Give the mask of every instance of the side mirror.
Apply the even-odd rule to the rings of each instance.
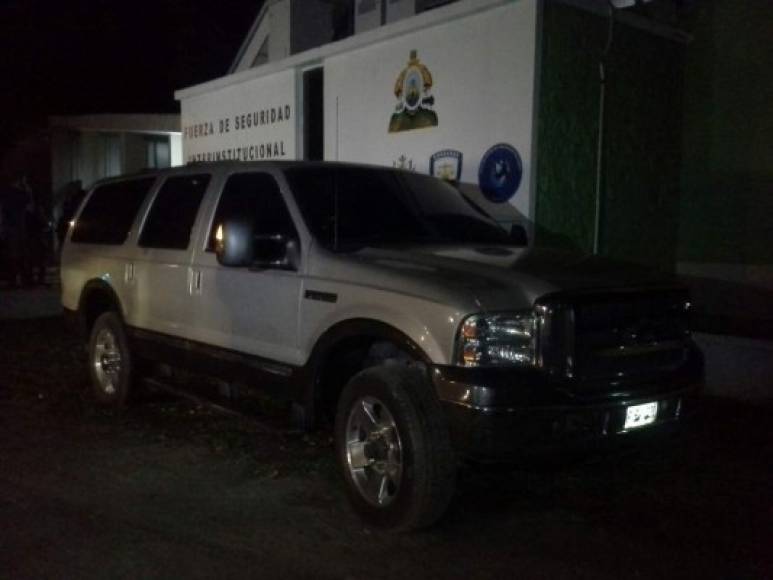
[[[510,232],[510,241],[515,245],[524,246],[528,246],[528,236],[526,230],[523,225],[517,224],[512,224]]]
[[[254,236],[254,254],[251,266],[255,268],[270,268],[290,270],[297,269],[299,252],[297,242],[293,239],[283,234],[276,233],[274,234],[261,234]]]
[[[217,225],[215,237],[215,253],[218,261],[221,265],[229,267],[244,267],[252,265],[254,260],[253,251],[254,226],[251,220],[240,218],[234,218]]]

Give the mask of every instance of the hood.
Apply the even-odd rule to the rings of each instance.
[[[464,300],[473,308],[485,310],[517,309],[530,307],[536,299],[547,294],[560,291],[579,292],[611,290],[634,288],[673,286],[673,278],[632,264],[576,252],[534,248],[491,246],[417,246],[366,248],[351,254],[336,254],[348,262],[352,260],[358,264],[359,275],[363,275],[362,268],[366,267],[368,279],[377,286],[449,301]]]
[[[556,291],[577,291],[597,289],[615,289],[644,286],[660,286],[673,283],[673,279],[667,275],[632,263],[572,251],[537,248],[503,247],[467,247],[450,249],[433,249],[432,255],[454,259],[462,263],[486,264],[492,268],[537,278],[554,286]]]

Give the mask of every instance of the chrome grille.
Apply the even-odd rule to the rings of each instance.
[[[541,357],[546,367],[580,379],[606,379],[653,375],[677,368],[687,357],[688,339],[687,295],[684,291],[668,290],[611,293],[555,297],[542,306],[546,313],[541,334]]]

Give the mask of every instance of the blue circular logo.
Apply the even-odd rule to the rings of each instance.
[[[492,147],[484,154],[479,167],[479,185],[482,192],[487,199],[496,203],[502,203],[510,200],[518,189],[521,182],[523,169],[521,158],[516,149],[510,145],[501,143]]]

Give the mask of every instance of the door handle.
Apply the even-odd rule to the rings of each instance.
[[[192,295],[201,295],[202,279],[201,270],[192,268],[189,268],[189,293]]]
[[[133,284],[135,279],[135,268],[133,262],[128,262],[125,266],[125,282],[128,284]]]

